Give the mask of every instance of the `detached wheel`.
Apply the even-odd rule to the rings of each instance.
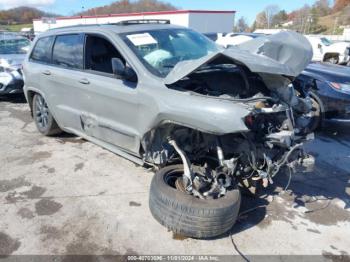
[[[150,210],[154,218],[161,224],[176,233],[184,236],[196,238],[208,238],[218,236],[223,234],[230,230],[235,223],[238,215],[241,200],[240,191],[236,189],[229,190],[224,197],[216,199],[200,199],[186,193],[181,190],[176,188],[178,178],[182,177],[183,171],[183,165],[176,165],[163,168],[154,175],[151,185],[149,203]]]
[[[42,96],[38,94],[35,94],[33,98],[32,110],[35,123],[39,132],[46,136],[50,136],[55,135],[62,133],[62,131],[58,126],[49,109],[46,102]]]

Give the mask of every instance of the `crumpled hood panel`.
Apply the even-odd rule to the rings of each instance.
[[[249,68],[252,72],[289,76],[290,77],[297,77],[311,61],[313,54],[312,48],[308,40],[300,34],[292,31],[285,31],[274,35],[260,37],[231,48],[218,51],[196,60],[189,60],[178,63],[165,79],[165,84],[172,84],[180,80],[193,72],[203,65],[211,62],[221,57],[227,58],[237,63],[243,64]]]

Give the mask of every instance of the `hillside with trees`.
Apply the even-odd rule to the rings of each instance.
[[[123,13],[138,12],[163,11],[173,10],[177,10],[176,7],[168,3],[156,0],[140,0],[136,1],[126,0],[119,0],[121,1],[116,1],[108,5],[94,8],[86,10],[87,11],[77,13],[77,15],[86,15],[113,14]],[[31,24],[33,20],[38,18],[45,17],[56,17],[60,15],[48,13],[36,8],[28,7],[24,7],[19,7],[0,11],[0,25],[3,28],[10,25],[25,24]]]
[[[33,20],[38,18],[50,16],[57,16],[57,14],[53,14],[45,12],[35,8],[27,7],[16,7],[18,8],[14,8],[0,11],[0,25],[4,25],[23,24],[31,24]]]
[[[295,30],[307,34],[318,34],[322,33],[327,34],[341,34],[344,26],[350,26],[350,0],[334,0],[332,6],[328,0],[318,0],[312,5],[305,5],[302,7],[289,13],[282,9],[277,5],[269,5],[264,8],[264,10],[257,14],[255,21],[250,28],[243,17],[239,18],[235,27],[235,31],[253,31],[257,29],[276,28],[283,28]]]
[[[177,8],[171,4],[156,0],[140,0],[136,1],[124,0],[120,0],[107,5],[90,9],[83,12],[78,13],[77,15],[89,15],[112,14],[125,13],[142,12],[165,11],[173,10],[177,10]]]

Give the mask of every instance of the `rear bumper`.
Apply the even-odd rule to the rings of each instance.
[[[348,118],[335,118],[327,119],[326,122],[335,123],[343,124],[346,125],[350,125],[350,117]]]
[[[349,105],[344,108],[341,112],[338,112],[329,117],[325,119],[326,122],[339,125],[347,126],[349,125],[350,127],[350,102]]]

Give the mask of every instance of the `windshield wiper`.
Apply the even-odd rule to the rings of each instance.
[[[167,64],[166,65],[162,65],[163,68],[174,68],[175,66],[176,65]]]

